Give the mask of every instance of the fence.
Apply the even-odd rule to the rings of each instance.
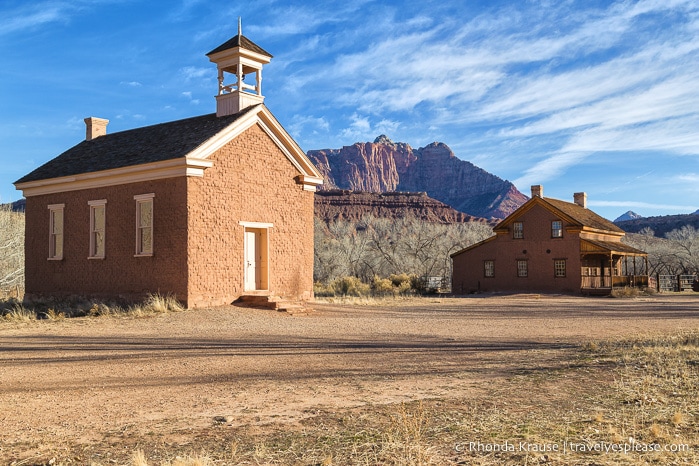
[[[696,275],[683,274],[679,275],[657,275],[657,291],[667,291],[672,292],[691,291],[697,277]]]

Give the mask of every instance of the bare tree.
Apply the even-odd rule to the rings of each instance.
[[[434,276],[449,277],[451,273],[451,261],[449,254],[492,235],[492,227],[477,223],[451,224],[439,224],[427,222],[410,217],[401,219],[392,219],[365,217],[360,222],[336,221],[326,225],[321,222],[316,222],[315,280],[326,282],[343,275],[352,275],[368,282],[375,276],[386,277],[393,274],[407,273],[422,276]]]
[[[13,212],[9,206],[0,206],[0,291],[7,291],[12,288],[17,287],[22,287],[24,283],[24,229],[25,217],[23,213]]]

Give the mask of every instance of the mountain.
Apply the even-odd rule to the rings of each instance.
[[[379,218],[400,219],[398,218],[412,217],[425,221],[435,223],[459,223],[470,222],[493,223],[483,218],[474,217],[458,211],[441,202],[429,197],[424,192],[414,193],[393,192],[373,193],[333,189],[333,190],[318,191],[315,196],[315,217],[327,222],[342,219],[356,222],[368,215]]]
[[[446,144],[436,142],[417,150],[405,143],[395,143],[382,134],[372,143],[358,143],[338,149],[311,150],[307,154],[323,174],[324,180],[323,190],[337,189],[377,193],[394,192],[426,192],[428,196],[444,203],[461,212],[477,217],[503,219],[529,199],[517,190],[513,184],[487,172],[469,162],[458,159]]]
[[[632,220],[643,218],[644,217],[632,211],[627,211],[627,212],[615,219],[614,222],[619,222],[623,221]]]
[[[26,203],[26,199],[21,199],[19,200],[11,203],[5,204],[0,204],[0,208],[4,208],[9,207],[12,211],[17,212],[24,212],[25,210]]]
[[[647,217],[630,220],[614,222],[614,223],[628,233],[636,233],[647,227],[652,229],[657,237],[664,237],[665,234],[673,230],[678,229],[684,226],[692,226],[699,230],[699,215],[695,214],[687,214]]]

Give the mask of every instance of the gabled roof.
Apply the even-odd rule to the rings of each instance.
[[[25,196],[44,194],[177,176],[203,176],[204,170],[214,165],[208,158],[216,151],[250,127],[258,123],[299,172],[298,182],[311,190],[322,183],[322,175],[263,103],[247,108],[236,114],[221,117],[211,114],[104,135],[88,141],[83,141],[15,182],[16,188],[23,190]]]
[[[266,51],[246,37],[240,34],[238,34],[205,55],[209,56],[222,51],[238,47],[244,48],[268,57],[272,59],[272,55]]]
[[[510,224],[527,211],[536,205],[539,205],[559,216],[566,219],[571,223],[580,227],[617,234],[624,234],[623,230],[610,221],[602,217],[591,210],[583,207],[577,204],[551,198],[546,198],[534,196],[514,212],[494,227],[495,231],[507,229]]]
[[[89,141],[83,141],[16,181],[16,184],[106,170],[179,158],[183,157],[222,130],[253,109],[253,106],[233,115],[221,117],[211,114],[108,134]]]

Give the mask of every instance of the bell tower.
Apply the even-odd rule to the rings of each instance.
[[[272,55],[242,35],[242,25],[239,17],[238,28],[238,34],[207,54],[211,62],[216,63],[218,71],[218,92],[216,96],[217,106],[216,114],[220,117],[234,114],[248,107],[263,103],[264,97],[261,90],[263,65],[270,62]]]

